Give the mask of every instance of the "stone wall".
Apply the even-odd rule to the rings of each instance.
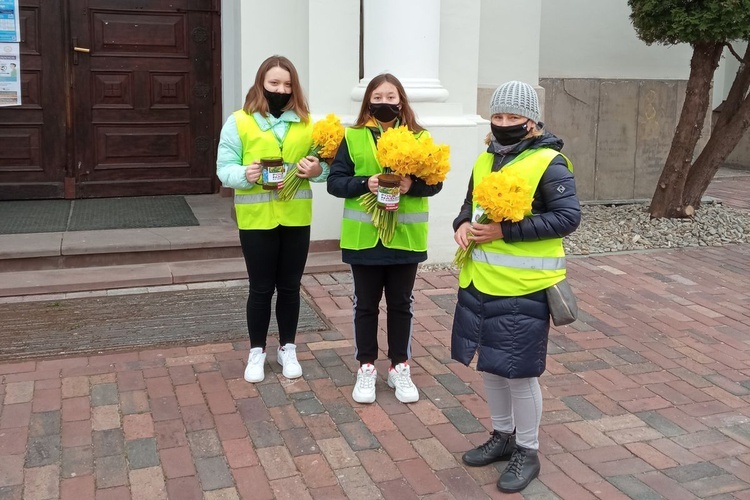
[[[579,198],[584,201],[636,200],[651,199],[668,153],[684,98],[686,81],[673,80],[546,79],[541,79],[540,84],[545,90],[545,111],[543,120],[547,129],[565,141],[564,151],[574,164]],[[706,120],[698,150],[704,144],[710,130],[710,120]]]
[[[726,160],[725,164],[730,167],[745,170],[750,170],[750,129],[748,129],[733,151]],[[718,116],[718,112],[714,112],[714,124]]]

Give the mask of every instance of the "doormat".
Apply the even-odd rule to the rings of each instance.
[[[242,341],[248,340],[246,316],[247,287],[242,287],[223,288],[70,299],[54,301],[0,304],[0,315],[3,319],[3,326],[0,330],[0,362],[74,355],[91,355],[115,351],[144,349],[148,348]],[[298,332],[309,332],[329,330],[329,326],[309,303],[309,298],[302,296]],[[268,336],[279,333],[273,313]]]
[[[152,197],[105,198],[71,200],[42,200],[8,201],[0,202],[0,234],[38,233],[92,230],[195,226],[200,225],[189,205],[183,196],[154,196]]]
[[[34,201],[6,201],[0,202],[0,234],[42,233],[49,232],[62,232],[66,229],[70,213],[70,207],[72,203],[70,200],[38,200]]]

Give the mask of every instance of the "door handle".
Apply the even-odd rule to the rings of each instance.
[[[78,37],[73,37],[71,41],[72,41],[73,53],[74,51],[73,58],[73,65],[79,65],[79,53],[90,53],[90,48],[78,47]]]

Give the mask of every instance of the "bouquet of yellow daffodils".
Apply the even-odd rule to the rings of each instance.
[[[526,181],[511,170],[503,169],[488,175],[474,188],[473,196],[478,206],[483,210],[475,222],[485,224],[491,221],[498,222],[506,220],[517,222],[523,219],[526,214],[530,213],[533,197],[530,187]],[[476,241],[470,240],[466,249],[458,248],[453,263],[460,270],[467,261],[476,245]]]
[[[313,144],[308,154],[309,155],[315,156],[321,160],[330,160],[334,157],[339,146],[344,136],[344,128],[339,118],[333,114],[328,114],[326,118],[318,121],[313,125],[312,136]],[[289,169],[283,181],[283,186],[278,193],[278,199],[282,201],[287,201],[293,198],[303,181],[304,180],[296,175],[298,171],[296,164],[294,167]]]
[[[435,144],[430,136],[420,140],[405,125],[386,130],[379,139],[377,146],[377,158],[385,173],[392,173],[403,176],[413,175],[422,179],[429,185],[435,185],[444,180],[450,168],[449,159],[449,146],[441,144]],[[373,224],[377,228],[379,237],[384,244],[390,243],[394,235],[397,221],[397,211],[380,210],[377,205],[377,196],[369,192],[359,197],[361,204],[371,216]]]

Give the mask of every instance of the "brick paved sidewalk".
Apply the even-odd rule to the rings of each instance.
[[[0,364],[0,499],[264,499],[409,498],[450,499],[499,498],[496,467],[465,468],[459,458],[464,451],[486,440],[489,420],[478,373],[449,359],[450,330],[456,291],[456,276],[450,271],[420,272],[417,285],[412,371],[422,397],[417,404],[401,405],[382,379],[388,365],[384,358],[376,363],[381,373],[376,404],[360,406],[350,400],[356,366],[352,353],[351,282],[347,273],[304,276],[305,289],[335,328],[299,337],[299,355],[306,377],[291,382],[281,377],[273,346],[269,346],[266,381],[256,386],[242,380],[248,342]],[[694,499],[750,499],[750,244],[717,248],[659,251],[569,259],[570,278],[580,298],[581,320],[551,333],[548,371],[541,379],[545,401],[541,434],[542,474],[523,493],[523,498],[603,499],[638,498]],[[735,189],[737,203],[748,203]],[[731,191],[733,181],[721,184]]]
[[[247,384],[242,378],[247,342],[0,365],[0,498],[206,499],[407,498],[498,498],[496,467],[468,468],[461,465],[460,454],[486,439],[489,422],[480,379],[475,371],[449,360],[449,336],[457,281],[450,271],[421,272],[417,283],[413,371],[422,399],[412,406],[399,403],[380,376],[377,404],[360,406],[350,400],[356,365],[351,344],[351,285],[348,274],[305,276],[304,287],[335,328],[298,339],[305,377],[291,383],[282,377],[272,349],[268,349],[271,373],[261,385]],[[542,475],[524,491],[524,498],[606,499],[629,498],[750,498],[750,245],[719,248],[652,252],[570,259],[570,274],[581,301],[582,321],[552,332],[548,371],[542,378],[545,403],[541,439]],[[385,374],[385,359],[377,367]]]

